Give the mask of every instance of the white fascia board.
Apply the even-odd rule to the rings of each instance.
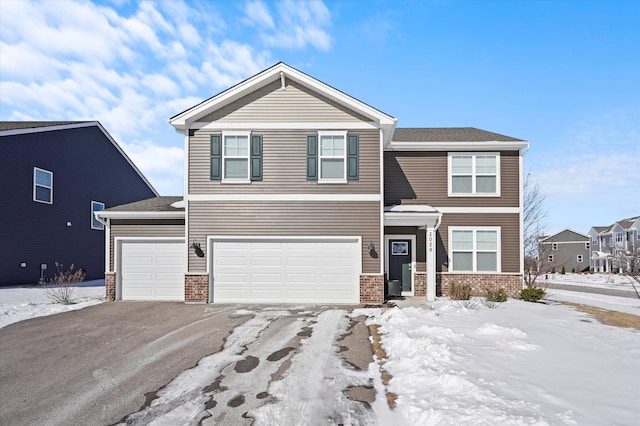
[[[244,194],[236,193],[230,193],[228,194],[188,194],[186,198],[188,202],[197,201],[293,201],[314,201],[325,202],[330,201],[347,202],[351,201],[364,202],[377,202],[382,199],[381,195],[377,193],[367,194],[334,194],[328,193],[324,194],[280,194],[258,193],[248,193]]]
[[[168,211],[157,212],[131,211],[104,211],[95,213],[97,217],[110,219],[185,219],[185,211],[174,211],[176,212]]]
[[[445,214],[516,214],[520,213],[520,207],[433,207],[438,211]]]
[[[484,151],[488,150],[501,151],[522,150],[529,147],[529,143],[525,141],[480,141],[458,142],[409,142],[391,141],[385,149],[388,151]]]
[[[427,226],[434,227],[443,214],[436,212],[430,213],[386,212],[384,214],[384,226]]]
[[[280,78],[282,72],[284,76],[300,83],[349,108],[354,110],[380,124],[395,125],[396,119],[362,102],[283,63],[279,63],[272,67],[263,71],[210,99],[170,119],[169,123],[177,129],[183,129],[190,128],[191,123],[204,116]]]
[[[310,129],[317,130],[327,130],[342,129],[347,130],[376,129],[380,127],[373,122],[194,122],[190,127],[191,129],[224,130],[270,130],[274,129],[279,130],[306,130]]]

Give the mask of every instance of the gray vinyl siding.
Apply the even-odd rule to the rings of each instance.
[[[253,133],[263,135],[263,180],[244,184],[226,184],[222,182],[210,180],[210,135],[217,132],[202,129],[197,131],[189,139],[189,194],[239,194],[272,193],[369,193],[376,194],[380,193],[380,144],[379,129],[349,130],[349,133],[359,134],[359,179],[343,184],[325,184],[307,180],[306,163],[307,135],[316,134],[317,129],[297,130],[274,130],[252,129]]]
[[[580,242],[585,243],[590,241],[590,238],[588,237],[570,230],[565,230],[553,235],[545,238],[544,242]]]
[[[188,241],[200,240],[202,247],[209,236],[362,236],[362,273],[379,273],[381,260],[372,258],[366,248],[372,242],[380,254],[380,224],[379,203],[375,202],[215,202],[193,202],[189,202],[189,230]],[[206,268],[205,258],[199,258],[189,251],[189,272],[204,272]]]
[[[159,238],[166,237],[185,237],[184,220],[180,219],[165,219],[143,220],[115,220],[111,219],[110,245],[110,260],[109,271],[113,271],[114,252],[115,248],[114,242],[116,237],[147,237],[145,238],[155,237]]]
[[[447,272],[449,248],[448,243],[448,230],[449,226],[472,226],[476,227],[491,226],[501,226],[501,273],[520,273],[520,247],[519,214],[444,214],[437,235],[437,244],[436,261],[438,272]]]
[[[370,121],[364,117],[330,100],[291,80],[287,80],[286,89],[282,90],[279,80],[263,87],[199,120],[201,122],[223,121],[229,122],[349,122]]]
[[[501,195],[497,197],[448,197],[448,165],[447,152],[384,152],[385,200],[385,205],[402,204],[426,204],[437,207],[518,207],[520,202],[519,191],[519,152],[505,151],[500,153],[500,177]]]
[[[553,266],[559,273],[564,266],[566,272],[580,272],[584,270],[588,270],[590,265],[589,251],[585,246],[585,242],[557,242],[557,249],[553,251],[553,246],[552,242],[545,242],[540,244],[540,255],[544,271],[550,270]],[[554,262],[548,262],[548,255],[554,255]],[[578,263],[577,259],[578,254],[583,256],[583,261]]]

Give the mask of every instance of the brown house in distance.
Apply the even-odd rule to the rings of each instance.
[[[452,283],[470,284],[478,295],[487,287],[503,287],[513,294],[522,289],[522,158],[529,142],[474,128],[395,128],[398,120],[281,62],[229,89],[171,118],[170,123],[185,137],[185,198],[120,206],[98,214],[107,221],[106,247],[111,259],[106,270],[107,296],[112,299],[167,300],[219,303],[382,303],[386,280],[401,287],[402,295],[426,297],[429,301],[441,294],[446,295]]]

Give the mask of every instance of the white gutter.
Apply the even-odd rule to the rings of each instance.
[[[510,150],[521,150],[529,147],[529,143],[525,141],[471,141],[449,142],[409,142],[393,141],[385,148],[390,151],[464,151],[487,150],[495,150],[499,151]]]
[[[96,212],[95,214],[97,218],[117,219],[185,219],[185,212],[181,210],[179,211],[160,211],[148,212],[140,211],[142,212],[128,211],[104,211]]]

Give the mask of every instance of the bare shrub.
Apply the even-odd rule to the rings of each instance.
[[[497,308],[502,303],[507,301],[508,296],[504,288],[493,289],[489,287],[485,288],[486,295],[482,302],[484,306],[493,309]]]
[[[453,300],[469,300],[471,296],[471,292],[472,290],[471,286],[452,283],[450,289],[450,298]]]
[[[74,272],[74,263],[65,271],[64,265],[57,262],[55,262],[56,270],[57,271],[51,279],[47,280],[41,278],[39,281],[39,285],[44,289],[46,294],[49,299],[56,303],[67,304],[74,304],[72,297],[78,283],[83,281],[85,277],[85,273],[84,269],[80,268]]]

